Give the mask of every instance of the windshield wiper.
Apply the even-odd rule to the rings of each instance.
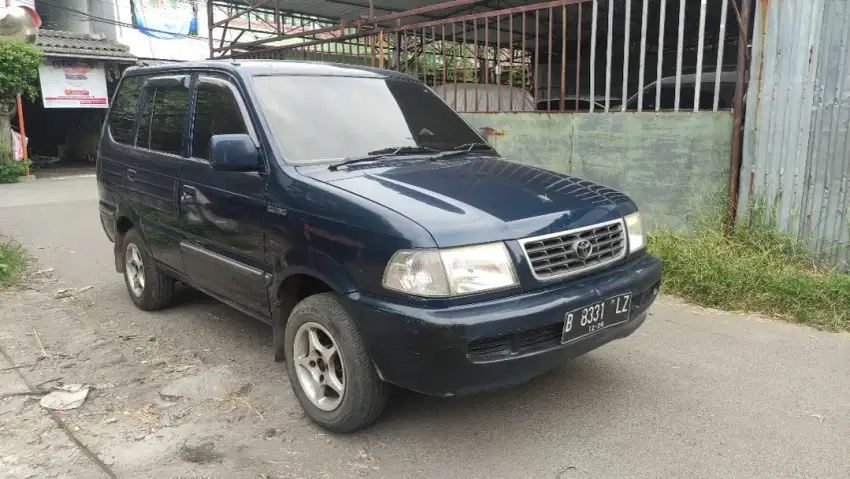
[[[350,157],[338,162],[329,165],[328,170],[335,171],[340,167],[353,164],[373,161],[393,156],[413,154],[433,153],[438,150],[429,147],[407,146],[399,146],[397,147],[389,147],[376,150],[369,152],[365,155],[360,157]]]
[[[457,156],[462,155],[476,149],[483,150],[494,150],[492,146],[486,143],[477,142],[475,143],[467,143],[455,146],[448,150],[434,155],[430,157],[431,160],[435,160],[452,156]]]
[[[475,149],[483,149],[492,150],[493,148],[492,146],[486,143],[478,142],[472,143],[467,143],[455,146],[450,150],[456,150],[471,151]]]
[[[389,155],[425,153],[430,153],[439,151],[433,148],[421,146],[398,146],[394,147],[389,147],[367,152],[368,155],[379,155],[385,154]]]

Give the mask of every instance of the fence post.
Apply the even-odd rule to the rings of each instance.
[[[213,32],[213,25],[214,21],[213,12],[213,0],[207,0],[206,5],[207,12],[208,30],[208,37],[209,59],[213,59],[214,55]]]
[[[741,8],[741,23],[739,27],[738,52],[736,70],[737,74],[733,110],[734,116],[730,160],[729,185],[729,201],[727,212],[726,224],[730,227],[734,226],[737,213],[742,146],[743,124],[743,102],[745,77],[747,68],[749,30],[752,0],[743,0]]]

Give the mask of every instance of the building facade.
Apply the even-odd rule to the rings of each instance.
[[[143,60],[160,61],[186,61],[207,59],[210,53],[209,28],[210,18],[215,22],[230,18],[238,9],[223,3],[212,3],[212,13],[208,9],[208,2],[204,0],[10,0],[34,6],[43,19],[45,29],[82,34],[100,35],[105,39],[128,45],[130,54]],[[220,46],[237,39],[241,42],[262,39],[277,28],[286,33],[299,28],[310,28],[310,22],[296,21],[292,18],[285,19],[277,26],[268,13],[254,12],[230,20],[228,29],[214,31],[213,45]]]
[[[37,165],[43,164],[91,163],[96,154],[98,137],[110,98],[124,69],[138,63],[126,45],[106,39],[100,34],[67,32],[42,29],[34,45],[45,53],[45,61],[39,69],[40,97],[33,100],[24,97],[23,105],[24,121],[26,129],[28,157]]]
[[[35,8],[42,17],[45,29],[75,33],[101,35],[106,39],[126,45],[133,56],[143,59],[180,61],[206,59],[209,53],[206,1],[177,0],[34,0]]]

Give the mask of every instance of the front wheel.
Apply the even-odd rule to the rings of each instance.
[[[388,389],[386,384],[379,378],[359,332],[354,322],[333,293],[322,293],[303,299],[293,310],[287,322],[285,337],[285,363],[291,386],[300,404],[310,418],[324,428],[334,432],[344,433],[356,431],[373,423],[382,412],[387,401]]]

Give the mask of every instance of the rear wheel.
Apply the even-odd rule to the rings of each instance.
[[[136,228],[132,228],[125,233],[123,242],[124,260],[124,277],[128,292],[135,305],[143,310],[150,311],[162,309],[170,305],[173,297],[175,281],[160,270],[151,254]]]
[[[343,433],[356,431],[373,423],[382,412],[387,401],[387,385],[379,378],[359,332],[354,322],[333,293],[322,293],[303,299],[293,310],[286,325],[286,368],[292,388],[299,402],[309,417],[321,426],[331,431]]]

